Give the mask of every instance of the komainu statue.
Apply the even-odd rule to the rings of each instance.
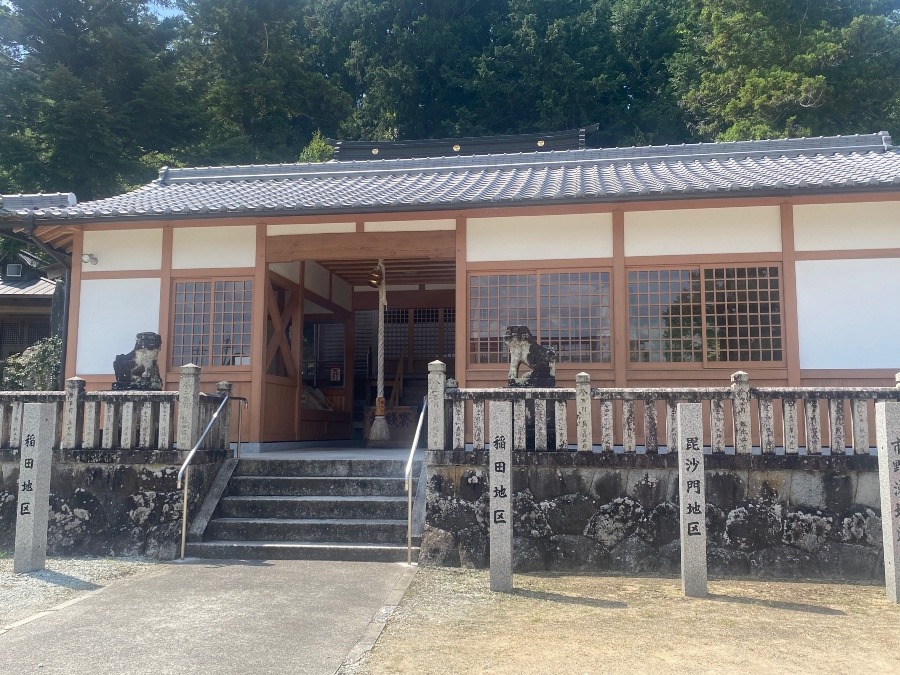
[[[504,341],[509,351],[510,360],[509,364],[508,387],[556,387],[555,368],[557,360],[557,352],[552,348],[543,346],[538,343],[528,327],[523,325],[514,325],[506,327]],[[524,365],[532,370],[522,377],[518,376],[519,367]]]
[[[134,348],[130,353],[117,355],[114,361],[114,369],[116,380],[112,387],[115,390],[162,390],[162,381],[158,365],[158,359],[161,346],[161,336],[154,332],[143,332],[137,334]]]

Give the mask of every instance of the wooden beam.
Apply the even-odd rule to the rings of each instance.
[[[421,258],[433,260],[454,260],[456,253],[456,233],[452,231],[428,231],[424,232],[387,232],[287,235],[266,238],[266,258],[268,263],[301,260],[327,261],[332,260],[376,260],[380,258]]]

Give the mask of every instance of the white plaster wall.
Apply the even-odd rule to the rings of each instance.
[[[595,258],[612,257],[612,217],[610,213],[588,214],[509,217],[475,218],[467,220],[466,241],[467,260],[471,262],[525,260]]]
[[[287,263],[270,263],[269,266],[270,270],[298,284],[300,280],[300,262],[289,262]]]
[[[801,205],[794,206],[794,224],[795,248],[799,251],[874,249],[887,248],[900,248],[900,201],[886,202]]]
[[[85,231],[83,252],[93,254],[98,260],[98,264],[82,263],[82,271],[90,272],[97,271],[156,270],[162,269],[162,228],[149,229]]]
[[[305,288],[319,295],[324,298],[330,298],[329,278],[332,274],[321,265],[312,261],[305,262],[304,277],[304,284]]]
[[[780,209],[776,206],[760,207],[740,207],[630,212],[624,213],[625,231],[625,256],[649,256],[662,255],[773,252],[781,251]]]
[[[79,309],[76,370],[79,375],[96,374],[112,374],[115,356],[133,350],[136,333],[150,331],[159,332],[160,278],[132,278],[128,279],[105,279],[83,280],[81,284]]]
[[[900,314],[896,310],[896,300],[900,295],[900,259],[857,259],[844,260],[800,261],[796,262],[800,358],[800,368],[822,369],[889,368],[900,370]]]
[[[336,275],[332,275],[332,293],[331,300],[345,309],[352,310],[353,304],[353,286]]]
[[[415,231],[424,231],[455,230],[456,224],[454,219],[446,219],[442,220],[395,221],[366,222],[364,225],[365,232]]]
[[[173,256],[172,265],[173,269],[255,267],[256,239],[256,228],[251,226],[175,228],[173,232]]]
[[[298,224],[271,224],[267,226],[267,235],[271,236],[305,234],[318,234],[337,233],[356,232],[356,226],[355,221],[350,223],[320,223]]]

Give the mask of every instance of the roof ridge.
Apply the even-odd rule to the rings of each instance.
[[[180,183],[200,183],[226,181],[271,180],[311,177],[334,177],[349,174],[389,174],[414,170],[424,172],[433,170],[498,169],[507,166],[531,165],[545,167],[586,163],[664,159],[670,161],[680,159],[709,159],[724,157],[736,159],[769,154],[821,154],[825,152],[886,151],[893,149],[888,132],[870,134],[746,141],[710,142],[704,143],[616,148],[580,149],[519,153],[434,157],[411,159],[378,159],[335,161],[316,163],[290,163],[238,165],[213,167],[162,168],[156,183],[162,185]]]

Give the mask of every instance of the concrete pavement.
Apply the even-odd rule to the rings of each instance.
[[[19,674],[202,674],[333,674],[348,655],[358,656],[377,635],[389,609],[398,603],[415,570],[402,564],[322,561],[190,561],[160,564],[150,571],[116,582],[72,604],[15,627],[0,636],[0,673]]]

